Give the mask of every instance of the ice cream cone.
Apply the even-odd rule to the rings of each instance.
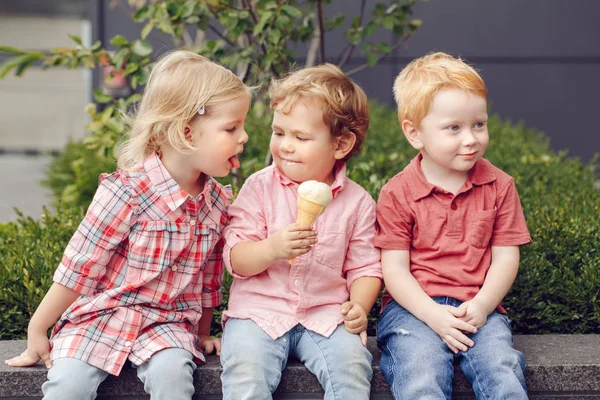
[[[311,225],[315,222],[318,216],[320,216],[327,206],[306,199],[298,196],[297,203],[298,213],[296,222],[299,223]],[[295,257],[289,260],[290,265],[294,263]]]
[[[298,197],[297,202],[298,213],[296,222],[311,225],[315,222],[316,218],[324,211],[325,207],[324,205],[311,201],[301,197]]]
[[[333,199],[330,186],[325,183],[312,180],[308,180],[299,185],[298,190],[297,206],[298,212],[296,222],[309,225],[313,225],[318,216],[322,214],[325,209]],[[292,264],[295,260],[290,258],[289,263]]]

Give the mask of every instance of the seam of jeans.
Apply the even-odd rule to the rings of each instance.
[[[483,396],[483,400],[490,398],[483,391],[484,386],[481,383],[478,378],[478,375],[476,369],[471,365],[471,361],[470,358],[466,357],[463,355],[465,362],[466,360],[466,365],[472,372],[473,377],[474,375],[474,379],[472,384],[473,386],[476,381],[480,388],[481,394]]]
[[[327,363],[327,358],[318,344],[314,339],[310,330],[306,329],[305,332],[309,334],[308,335],[311,341],[315,344],[322,356],[325,361],[325,370],[326,370],[329,381],[329,383],[331,387],[333,396],[335,399],[335,389],[333,384],[333,380],[331,379],[331,375],[328,362]]]

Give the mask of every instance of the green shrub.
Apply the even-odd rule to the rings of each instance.
[[[594,187],[597,163],[593,161],[586,165],[577,159],[551,150],[545,137],[534,130],[492,116],[489,121],[490,143],[486,157],[497,166],[513,176],[517,185],[533,243],[521,250],[521,268],[516,281],[504,302],[513,323],[515,333],[591,333],[600,331],[600,190]],[[28,316],[35,308],[48,286],[66,244],[81,217],[81,206],[87,206],[96,187],[102,158],[93,152],[87,153],[84,144],[74,142],[53,163],[46,180],[57,194],[64,193],[66,188],[77,195],[60,197],[70,205],[58,210],[56,214],[47,214],[41,222],[24,217],[15,223],[0,225],[0,259],[2,267],[0,274],[0,312],[2,316],[1,339],[24,335]],[[381,186],[405,167],[416,153],[407,143],[397,122],[396,113],[380,105],[373,105],[371,123],[362,154],[350,160],[348,172],[350,177],[364,187],[377,199]],[[245,148],[237,181],[230,175],[222,183],[233,183],[236,194],[246,177],[264,166],[270,135],[270,119],[250,115],[246,126],[250,139]],[[379,304],[370,315],[371,323],[369,333],[373,334]],[[226,304],[231,277],[227,274],[224,284],[224,299]],[[85,162],[72,163],[82,154],[88,157]],[[223,306],[213,311],[219,322]],[[220,328],[217,322],[213,322],[213,333],[218,333]],[[106,164],[105,172],[114,169],[114,162]]]
[[[63,207],[59,204],[56,212],[50,212],[45,208],[41,220],[35,220],[20,213],[17,221],[0,225],[0,340],[25,338],[28,321],[52,283],[53,274],[59,263],[66,246],[84,214],[81,209]]]

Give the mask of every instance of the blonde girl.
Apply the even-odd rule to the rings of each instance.
[[[213,308],[221,302],[222,254],[221,232],[226,224],[230,191],[211,178],[226,176],[232,168],[239,167],[238,156],[248,138],[244,124],[250,101],[250,90],[229,70],[189,51],[175,51],[160,59],[152,72],[128,138],[119,151],[117,172],[101,176],[99,187],[83,221],[66,248],[63,258],[54,275],[54,283],[29,322],[27,348],[21,355],[6,361],[9,366],[30,366],[42,359],[49,370],[48,379],[43,385],[44,399],[94,399],[99,385],[109,374],[118,375],[128,359],[132,362],[146,391],[154,399],[191,399],[194,391],[193,376],[197,361],[204,361],[203,353],[220,352],[220,340],[209,336]],[[55,323],[50,340],[45,332]]]

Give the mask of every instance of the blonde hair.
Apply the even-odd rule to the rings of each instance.
[[[124,117],[131,127],[127,138],[117,151],[117,163],[119,168],[132,168],[141,163],[152,153],[160,151],[161,147],[168,143],[173,147],[183,152],[190,152],[195,150],[185,138],[185,126],[197,117],[209,117],[217,105],[237,98],[244,95],[250,96],[252,89],[247,87],[233,72],[191,51],[177,50],[162,56],[153,69],[134,117]],[[204,106],[205,114],[200,116],[198,112]]]
[[[487,89],[483,80],[476,70],[461,59],[442,52],[436,52],[416,59],[409,63],[399,74],[395,80],[393,88],[394,97],[398,106],[398,116],[400,121],[411,120],[417,127],[428,113],[430,105],[435,95],[442,89],[458,89],[467,91],[480,96],[485,99],[487,95]]]
[[[360,148],[369,125],[369,108],[366,95],[362,89],[342,72],[338,67],[331,64],[322,65],[303,69],[291,73],[282,79],[272,81],[269,90],[271,109],[281,106],[281,111],[286,114],[290,112],[295,103],[302,98],[310,102],[320,101],[323,111],[323,121],[329,127],[332,137],[342,137],[352,133],[356,136],[356,141],[352,150],[346,155],[345,160],[360,152]]]

